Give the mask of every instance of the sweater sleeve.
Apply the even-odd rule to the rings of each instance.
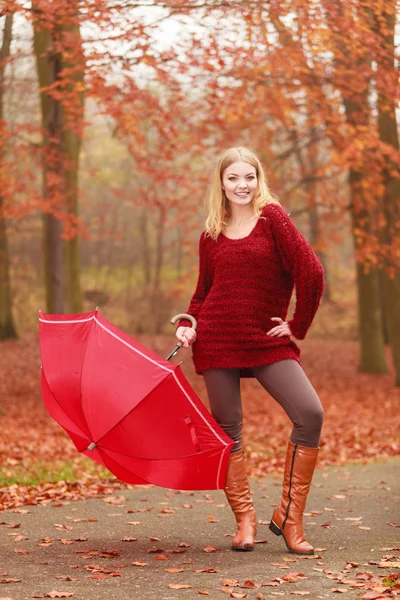
[[[199,246],[199,266],[198,279],[196,287],[188,308],[186,312],[197,319],[199,313],[202,305],[212,285],[212,268],[210,258],[207,249],[207,240],[204,232],[200,235]],[[191,327],[191,323],[189,320],[182,319],[178,322],[178,326],[184,326]]]
[[[267,208],[266,215],[270,223],[284,268],[292,275],[294,281],[296,293],[296,303],[293,317],[288,323],[292,333],[297,339],[304,339],[318,309],[324,287],[324,275],[322,266],[311,246],[298,230],[282,207],[277,204],[270,204]]]

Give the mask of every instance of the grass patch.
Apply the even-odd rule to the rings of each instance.
[[[28,467],[16,466],[12,468],[8,467],[4,467],[0,468],[0,487],[9,486],[15,484],[27,486],[33,486],[45,483],[55,483],[61,481],[67,481],[71,482],[86,478],[91,478],[106,479],[114,477],[107,469],[85,457],[74,460],[69,460],[55,463],[42,461],[33,464]]]
[[[382,582],[384,586],[388,587],[392,587],[399,584],[400,582],[400,571],[399,573],[395,573],[391,574],[384,578]]]

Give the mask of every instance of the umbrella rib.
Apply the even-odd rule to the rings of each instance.
[[[107,431],[102,437],[98,438],[96,444],[100,443],[102,439],[116,428],[125,418],[131,414],[133,410],[135,410],[138,405],[140,404],[152,393],[171,376],[171,372],[169,374],[165,376],[165,378],[160,381],[160,382],[141,398],[139,402],[134,406],[115,423],[112,428]]]
[[[87,417],[85,413],[82,395],[82,380],[85,360],[88,349],[91,339],[93,335],[93,327],[90,327],[90,331],[82,360],[82,366],[80,376],[80,398],[82,410],[82,414],[85,420],[90,436],[90,443],[88,447],[91,447],[94,440],[92,432],[90,427],[88,421]],[[89,319],[85,319],[85,321],[93,320],[95,322],[97,321],[95,317],[97,311],[96,309],[96,313]],[[92,446],[91,450],[94,448]]]
[[[87,437],[87,435],[81,428],[66,412],[58,400],[53,393],[48,383],[47,384],[50,392],[55,402],[59,407],[60,409],[68,419],[70,419],[73,424],[78,428],[81,433],[83,438]],[[45,377],[47,382],[47,379],[43,365],[42,364],[41,368]],[[65,429],[64,426],[63,429]]]
[[[147,360],[152,363],[156,366],[170,373],[173,373],[173,369],[167,367],[154,360],[124,340],[109,329],[103,324],[94,316],[95,322],[113,337]]]
[[[162,457],[158,458],[151,457],[151,458],[136,456],[131,455],[120,452],[114,451],[110,448],[104,446],[100,446],[100,450],[106,453],[110,451],[122,456],[135,459],[146,461],[169,461],[173,460],[184,459],[197,456],[199,455],[199,453],[195,453],[166,458]],[[214,452],[215,452],[215,449],[209,449],[211,450],[202,451],[202,456],[205,456]],[[99,451],[99,446],[95,448]]]
[[[94,316],[94,320],[106,331],[111,335],[122,343],[127,346],[134,351],[139,354],[144,358],[159,367],[167,371],[173,375],[178,385],[193,407],[209,428],[219,440],[223,445],[227,446],[230,444],[221,438],[201,412],[196,406],[176,376],[175,371],[180,365],[176,365],[174,369],[169,369],[165,366],[158,363],[138,350],[121,338],[111,331],[105,326]]]
[[[220,486],[219,483],[220,476],[223,459],[225,452],[230,448],[226,447],[228,448],[224,448],[221,454],[218,467],[216,485],[216,489],[224,489],[225,485]],[[146,458],[136,457],[132,457],[125,454],[117,453],[130,458],[137,458],[144,461],[154,461],[152,460],[164,461],[177,460],[177,458],[171,458],[163,459],[165,458],[157,459]],[[101,454],[106,464],[108,457],[112,460],[116,460],[107,454],[107,449],[103,447],[98,450]],[[145,477],[140,474],[140,478],[152,485],[155,485]],[[204,451],[203,455],[211,454],[214,450]],[[178,458],[190,458],[191,456],[195,456],[195,454],[191,454]],[[133,473],[130,470],[123,466],[128,472]]]

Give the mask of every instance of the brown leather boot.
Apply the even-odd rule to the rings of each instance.
[[[239,551],[252,551],[254,546],[254,538],[256,534],[256,515],[253,506],[246,471],[246,464],[243,452],[241,450],[230,454],[227,473],[227,477],[225,491],[226,496],[234,514],[238,527],[232,543],[232,550]]]
[[[276,536],[283,535],[287,548],[291,553],[309,555],[314,554],[314,549],[304,538],[302,518],[317,459],[319,448],[310,448],[294,444],[289,440],[286,458],[281,505],[274,511],[269,528]]]

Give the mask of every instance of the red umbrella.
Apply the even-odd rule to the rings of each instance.
[[[188,383],[178,365],[171,363],[137,342],[107,320],[98,310],[88,313],[69,315],[39,314],[40,349],[42,358],[41,385],[43,399],[49,413],[67,432],[78,450],[103,465],[123,481],[134,484],[151,484],[176,489],[224,489],[229,455],[233,443],[214,420]]]

